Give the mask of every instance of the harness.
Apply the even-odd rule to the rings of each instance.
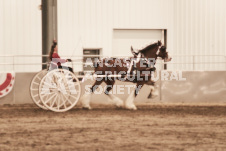
[[[131,62],[129,63],[131,64],[127,64],[127,69],[128,67],[127,74],[124,78],[126,80],[128,76],[132,75],[130,74],[131,72],[133,76],[134,74],[136,77],[138,69],[133,65],[137,64],[139,62],[143,59],[145,61],[142,63],[145,63],[147,68],[147,71],[155,71],[156,69],[151,61],[146,58],[142,52],[139,52],[137,56],[137,58],[133,58]]]
[[[128,76],[131,72],[135,72],[137,70],[133,68],[134,66],[134,64],[138,63],[140,60],[142,56],[142,55],[143,54],[139,53],[137,58],[136,59],[132,59],[132,60],[129,65],[127,73]]]

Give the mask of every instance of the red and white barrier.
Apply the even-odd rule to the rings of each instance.
[[[0,98],[4,97],[5,96],[10,93],[13,88],[15,81],[15,73],[13,72],[10,72],[6,73],[0,73]]]

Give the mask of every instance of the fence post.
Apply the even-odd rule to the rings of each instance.
[[[162,70],[159,71],[159,77],[160,75],[159,80],[160,80],[159,83],[159,91],[160,95],[159,93],[160,96],[159,98],[161,102],[162,100],[162,83],[161,74]]]
[[[162,70],[164,70],[164,66],[165,62],[161,61],[161,67],[159,73],[159,81],[160,79],[159,84],[159,94],[160,92],[159,96],[161,96],[159,98],[161,102],[162,100],[162,80],[161,76],[162,74]]]

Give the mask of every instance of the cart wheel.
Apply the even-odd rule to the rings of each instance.
[[[69,110],[74,107],[77,103],[80,97],[81,93],[81,88],[80,83],[77,77],[71,72],[67,70],[63,69],[57,69],[47,73],[41,81],[39,87],[39,95],[42,102],[45,106],[47,108],[50,110],[57,112],[64,112]]]
[[[34,103],[41,108],[47,110],[47,109],[44,105],[40,99],[39,92],[39,86],[42,79],[47,73],[47,72],[46,68],[45,70],[43,70],[37,73],[33,78],[30,85],[30,94]]]

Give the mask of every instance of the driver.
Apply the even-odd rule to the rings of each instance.
[[[57,69],[57,68],[61,69],[63,69],[61,68],[66,69],[72,72],[73,72],[73,69],[70,67],[66,66],[62,66],[61,63],[71,62],[70,61],[72,60],[70,59],[61,59],[59,55],[58,56],[58,52],[57,41],[55,40],[53,40],[53,45],[52,43],[51,49],[49,54],[49,58],[51,62],[50,66],[50,70]]]

